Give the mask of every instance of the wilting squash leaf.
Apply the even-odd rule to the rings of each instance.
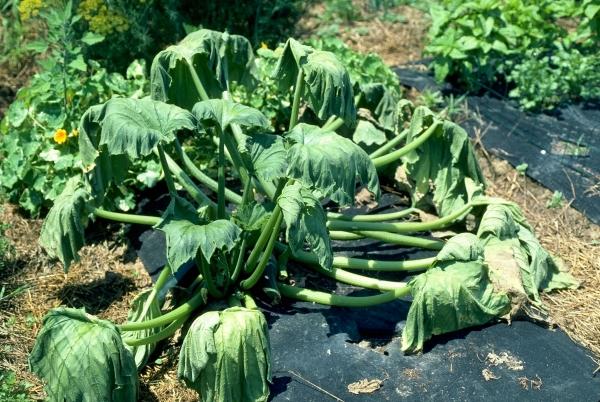
[[[305,242],[308,243],[310,250],[317,255],[320,265],[326,269],[330,269],[332,264],[333,258],[330,239],[326,226],[326,215],[318,199],[307,189],[303,187],[299,182],[285,186],[277,202],[283,212],[284,220],[286,224],[286,237],[291,249],[292,253],[303,250]]]
[[[271,379],[271,366],[270,347],[267,323],[261,311],[239,307],[234,307],[219,311],[212,311],[204,313],[193,322],[184,340],[180,354],[178,372],[178,377],[184,380],[187,385],[199,393],[202,400],[211,401],[228,401],[251,402],[266,401],[269,395],[268,383]]]
[[[303,45],[293,39],[288,39],[285,45],[273,75],[277,80],[281,90],[287,91],[291,86],[295,85],[298,74],[302,71],[304,75],[305,90],[303,94],[310,107],[322,121],[334,115],[342,118],[349,127],[354,126],[356,118],[356,111],[352,86],[348,72],[342,64],[333,53],[315,50],[311,47]]]
[[[86,313],[82,310],[67,308],[59,308],[51,311],[44,317],[43,326],[37,337],[35,344],[29,358],[30,369],[46,382],[45,390],[50,401],[86,401],[137,402],[138,384],[136,365],[133,357],[123,344],[119,330],[109,321],[101,320]]]
[[[240,150],[247,166],[251,174],[265,181],[271,181],[285,176],[287,167],[287,154],[282,137],[277,135],[267,134],[256,134],[251,137],[246,137],[245,142]]]
[[[125,179],[128,172],[129,162],[128,156],[124,154],[118,155],[112,155],[107,151],[105,147],[100,148],[101,127],[99,123],[102,118],[103,105],[97,105],[89,108],[82,117],[79,124],[79,134],[78,139],[79,151],[89,182],[91,186],[94,199],[101,203],[110,183],[120,183]]]
[[[539,291],[550,291],[556,289],[573,288],[578,286],[577,282],[570,274],[566,272],[563,266],[546,251],[535,237],[532,230],[522,216],[521,210],[513,204],[494,203],[487,206],[486,210],[481,219],[477,235],[485,245],[486,259],[491,271],[503,281],[508,289],[518,300],[513,301],[521,304],[531,302],[541,307],[542,303],[540,298]],[[507,285],[508,278],[514,278],[511,284]]]
[[[65,272],[67,271],[73,261],[78,261],[79,257],[78,253],[85,243],[84,236],[84,232],[88,223],[90,211],[87,204],[90,198],[83,183],[77,178],[71,178],[67,183],[62,193],[55,201],[42,225],[39,242],[51,258],[57,258],[63,263]]]
[[[111,155],[127,154],[130,158],[134,159],[150,154],[156,145],[161,142],[166,143],[173,141],[177,131],[184,129],[193,130],[196,126],[194,117],[191,113],[176,106],[149,99],[113,98],[105,103],[98,118],[101,128],[101,133],[98,147],[104,146]]]
[[[251,45],[247,39],[241,36],[218,32],[205,29],[201,29],[186,36],[179,44],[171,46],[157,54],[152,63],[150,76],[152,98],[179,106],[189,110],[201,99],[190,72],[190,66],[194,69],[209,98],[220,98],[223,91],[227,90],[229,81],[252,87],[254,83],[254,56]]]
[[[326,131],[316,126],[300,123],[286,135],[285,139],[290,145],[287,151],[288,166],[287,171],[287,176],[295,179],[302,183],[305,187],[318,190],[325,197],[329,197],[340,205],[348,205],[354,202],[356,190],[356,178],[372,192],[378,200],[380,194],[379,181],[377,173],[372,161],[362,148],[351,141],[331,131]]]
[[[452,237],[437,256],[433,267],[409,282],[413,299],[402,336],[402,350],[406,352],[417,352],[422,350],[424,342],[433,336],[454,331],[472,326],[485,324],[495,318],[505,314],[510,310],[510,301],[506,294],[496,292],[488,277],[488,271],[483,259],[483,250],[474,234],[465,233]]]
[[[259,110],[225,99],[209,99],[211,100],[201,101],[194,105],[192,112],[200,122],[210,124],[208,125],[217,124],[223,131],[231,124],[236,124],[246,127],[260,127],[265,129],[269,127],[269,121]]]
[[[396,127],[397,117],[397,105],[398,99],[381,83],[371,83],[360,86],[360,91],[362,95],[361,100],[358,105],[360,107],[364,107],[370,110],[375,116],[380,124],[387,130],[393,131]]]
[[[180,197],[174,197],[171,201],[161,220],[155,227],[166,234],[167,252],[167,260],[174,273],[187,262],[195,258],[199,250],[206,260],[210,260],[216,250],[222,250],[229,251],[235,247],[239,238],[241,231],[235,224],[227,220],[221,219],[208,222],[203,221],[190,203]]]
[[[469,190],[465,184],[467,179],[483,189],[485,182],[476,159],[473,149],[467,134],[460,126],[445,120],[436,130],[431,137],[416,149],[403,157],[405,171],[413,184],[413,198],[417,205],[427,204],[431,202],[440,216],[446,216],[463,207],[469,200]],[[408,143],[416,139],[423,129],[429,127],[433,117],[417,108],[414,113],[406,141]]]

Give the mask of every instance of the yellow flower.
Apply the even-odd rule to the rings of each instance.
[[[263,49],[268,49],[268,47],[267,43],[263,42],[261,42],[261,44],[260,48]]]
[[[74,137],[78,137],[79,133],[78,129],[76,128],[71,131],[71,136]]]
[[[38,16],[40,11],[43,7],[42,0],[22,0],[19,4],[18,8],[20,15],[21,21],[26,21],[34,17]]]
[[[63,129],[58,129],[54,134],[53,138],[56,143],[61,144],[65,143],[67,140],[67,131]]]

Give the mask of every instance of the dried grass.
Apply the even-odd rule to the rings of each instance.
[[[591,350],[596,356],[600,358],[600,311],[597,304],[600,299],[600,227],[592,223],[582,214],[571,207],[572,197],[558,209],[548,209],[545,204],[552,198],[553,192],[541,186],[531,179],[521,175],[505,161],[492,156],[484,157],[480,151],[480,162],[489,185],[488,191],[490,195],[501,197],[518,203],[542,244],[554,255],[559,257],[582,284],[578,289],[558,291],[544,295],[543,299],[549,308],[551,317],[572,339]]]

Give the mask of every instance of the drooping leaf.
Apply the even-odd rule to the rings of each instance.
[[[304,94],[306,100],[311,108],[321,120],[325,120],[334,115],[342,118],[347,125],[351,127],[355,124],[356,112],[352,86],[348,72],[334,54],[326,51],[316,51],[311,47],[303,45],[293,39],[289,39],[285,45],[273,76],[277,78],[280,89],[287,91],[290,87],[295,85],[298,74],[303,70],[305,89]]]
[[[89,195],[84,186],[78,178],[72,178],[67,183],[62,193],[55,201],[42,225],[39,242],[51,258],[57,258],[63,263],[65,272],[67,271],[73,261],[78,261],[79,257],[78,253],[85,243],[84,238],[84,231],[87,226],[90,212],[87,204],[89,199]]]
[[[282,137],[277,135],[267,134],[257,134],[250,137],[246,137],[241,154],[251,174],[265,181],[270,181],[285,176],[287,165],[287,154]]]
[[[230,100],[220,99],[211,99],[196,103],[193,108],[192,112],[200,122],[210,125],[218,125],[223,131],[231,124],[236,124],[246,127],[252,127],[269,128],[269,121],[260,111],[251,107],[236,103]]]
[[[101,128],[101,132],[98,147],[104,146],[111,155],[127,154],[132,160],[150,154],[155,146],[161,142],[168,143],[175,139],[175,132],[184,129],[192,130],[196,127],[193,115],[187,111],[176,106],[149,99],[113,98],[104,104],[98,118]]]
[[[201,99],[190,71],[190,65],[194,69],[202,85],[210,98],[218,98],[227,87],[226,81],[239,83],[252,87],[254,80],[254,56],[251,45],[247,39],[241,36],[218,32],[205,29],[201,29],[186,36],[179,44],[171,46],[156,55],[151,66],[151,90],[152,98],[161,101],[174,104],[189,110]]]
[[[387,139],[385,133],[374,126],[371,122],[364,120],[359,120],[353,135],[353,139],[354,143],[360,144],[361,143],[368,147],[374,145],[381,145],[386,142]]]
[[[356,190],[357,176],[361,183],[378,198],[380,194],[379,181],[376,170],[370,158],[357,144],[331,131],[325,131],[319,127],[300,123],[284,137],[290,145],[287,151],[288,166],[286,175],[303,183],[307,188],[316,189],[325,197],[329,197],[340,205],[353,204]]]
[[[136,365],[132,355],[124,346],[118,329],[109,321],[101,320],[86,313],[82,310],[67,308],[59,308],[51,311],[44,317],[43,326],[37,337],[36,342],[29,358],[30,369],[47,383],[45,390],[48,395],[48,400],[57,401],[88,401],[137,402],[138,384]]]
[[[212,401],[230,401],[249,402],[266,401],[269,395],[268,383],[271,379],[271,366],[270,347],[267,323],[261,311],[239,307],[234,307],[219,311],[212,311],[204,313],[193,322],[185,338],[181,349],[178,370],[178,377],[184,380],[187,385],[198,392],[203,400]]]
[[[538,291],[550,291],[556,289],[574,288],[578,286],[578,282],[569,274],[565,270],[561,263],[553,258],[541,245],[522,215],[520,209],[513,204],[496,202],[487,206],[486,210],[481,219],[477,235],[485,243],[486,259],[491,271],[498,272],[498,276],[505,278],[514,277],[513,282],[509,287],[512,293],[521,295],[519,302],[523,304],[529,301],[541,307],[543,305]]]
[[[558,289],[573,289],[578,287],[579,283],[571,274],[567,272],[561,261],[552,256],[546,249],[544,249],[532,232],[521,225],[518,235],[519,241],[529,257],[529,264],[527,269],[521,271],[524,287],[530,298],[537,302],[541,302],[538,290],[548,292]]]
[[[356,113],[353,90],[349,75],[346,69],[333,53],[322,51],[314,51],[307,56],[306,63],[300,66],[304,71],[307,90],[307,99],[310,106],[321,120],[325,120],[334,115],[343,119],[346,124],[351,127],[354,126],[356,119]]]
[[[127,322],[140,322],[156,318],[161,315],[161,308],[157,297],[153,297],[152,302],[149,302],[149,296],[153,294],[152,289],[146,289],[139,294],[133,301],[128,313]],[[138,346],[130,346],[125,343],[125,346],[131,353],[139,370],[145,366],[150,356],[154,351],[156,347],[156,343],[152,343]],[[138,331],[128,331],[123,333],[122,337],[124,341],[142,339],[157,334],[163,328],[159,327],[152,328]]]
[[[402,337],[402,350],[411,353],[422,351],[424,342],[434,335],[446,333],[473,326],[484,324],[510,311],[510,300],[505,294],[497,293],[489,280],[487,267],[484,263],[482,249],[477,245],[478,239],[473,234],[465,233],[454,237],[441,249],[442,258],[437,258],[433,267],[409,282],[413,298]]]
[[[395,129],[397,118],[397,104],[398,100],[382,83],[370,83],[359,87],[362,94],[361,100],[358,106],[367,108],[374,114],[380,124],[386,129],[392,131]]]
[[[312,47],[303,45],[291,37],[286,43],[281,54],[272,77],[276,78],[281,90],[288,90],[291,86],[295,85],[301,66],[306,63],[306,59],[307,55],[315,50]]]
[[[79,134],[78,138],[79,152],[92,189],[92,195],[100,204],[111,182],[120,183],[125,179],[128,172],[129,162],[127,155],[113,155],[108,152],[105,147],[100,147],[101,128],[99,124],[102,118],[103,105],[97,105],[89,108],[82,117],[79,124]]]
[[[465,184],[468,179],[473,183],[483,189],[486,184],[476,159],[473,149],[467,134],[460,126],[445,120],[426,141],[416,149],[403,157],[405,171],[413,185],[413,198],[417,205],[427,204],[431,202],[440,216],[445,216],[463,207],[469,200],[469,189]],[[414,114],[406,141],[410,144],[426,126],[428,117],[420,118],[417,107]]]
[[[311,251],[317,255],[320,266],[326,269],[330,269],[333,261],[333,257],[329,235],[326,226],[326,215],[318,199],[307,189],[303,187],[299,182],[285,186],[277,202],[283,213],[283,217],[286,224],[286,237],[292,251],[292,253],[303,250],[305,243],[307,243]]]
[[[167,254],[167,259],[174,273],[187,262],[195,258],[199,250],[208,262],[217,250],[230,251],[237,244],[241,231],[235,224],[227,220],[222,219],[204,223],[199,217],[193,206],[183,198],[174,197],[156,228],[164,232],[166,236]]]

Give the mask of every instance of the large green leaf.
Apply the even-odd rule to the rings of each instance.
[[[59,308],[51,311],[44,317],[43,326],[38,335],[29,359],[29,368],[46,382],[45,390],[50,401],[83,401],[136,402],[138,393],[138,381],[135,361],[129,351],[124,347],[119,331],[111,322],[99,319],[87,314],[82,310],[67,308]]]
[[[326,226],[326,214],[317,198],[307,189],[303,187],[300,183],[297,182],[291,185],[286,185],[283,190],[277,201],[283,213],[284,220],[286,224],[286,234],[287,240],[293,253],[303,250],[306,242],[311,251],[317,255],[320,266],[326,269],[331,269],[333,257],[329,235]]]
[[[156,55],[151,66],[151,92],[153,99],[174,104],[184,108],[190,110],[195,103],[201,99],[190,72],[190,66],[192,66],[209,97],[214,98],[221,97],[221,93],[227,89],[227,82],[238,82],[244,85],[252,86],[254,82],[254,56],[251,45],[247,39],[241,36],[218,32],[205,29],[201,29],[186,36],[179,44],[171,46]]]
[[[155,146],[161,142],[168,143],[175,139],[175,132],[184,129],[194,130],[196,126],[194,117],[191,113],[176,106],[149,99],[114,98],[105,103],[98,119],[101,127],[101,132],[98,147],[104,146],[111,155],[127,154],[132,160],[150,154]]]
[[[267,182],[278,178],[285,177],[287,166],[287,154],[282,137],[277,135],[267,134],[256,134],[251,137],[246,137],[241,154],[244,159],[245,163],[251,174]]]
[[[222,219],[204,223],[199,217],[193,206],[183,198],[174,197],[156,228],[164,232],[166,236],[167,252],[167,259],[174,273],[185,263],[195,258],[199,250],[206,260],[209,262],[216,250],[222,250],[229,251],[234,248],[240,235],[241,231],[234,223]]]
[[[296,179],[309,188],[318,190],[325,197],[329,197],[340,205],[353,204],[355,195],[357,178],[378,198],[380,194],[379,181],[376,170],[369,156],[355,143],[330,131],[325,131],[319,127],[301,123],[286,135],[285,139],[290,145],[287,151],[288,166],[287,171],[287,176]]]
[[[140,322],[156,318],[162,315],[158,297],[153,297],[151,302],[149,302],[149,296],[153,295],[153,289],[146,289],[136,296],[132,303],[128,313],[127,322]],[[150,356],[156,348],[156,342],[138,346],[130,346],[125,344],[126,348],[132,353],[138,370],[145,366]],[[138,331],[127,331],[122,334],[123,340],[136,340],[145,338],[157,334],[163,328],[159,327],[156,327]]]
[[[84,232],[88,223],[90,210],[88,208],[89,195],[84,186],[78,178],[72,178],[67,183],[62,193],[55,201],[42,225],[39,241],[40,245],[43,247],[50,257],[57,258],[63,263],[65,271],[67,271],[72,262],[80,260],[78,253],[84,244]]]
[[[204,401],[229,401],[250,402],[267,401],[269,394],[269,383],[271,379],[271,366],[270,347],[267,323],[261,311],[239,307],[234,307],[219,311],[212,311],[204,313],[193,322],[184,340],[180,354],[178,372],[178,377],[184,380],[187,385],[198,392]]]
[[[246,127],[258,127],[266,129],[269,128],[269,121],[259,110],[225,99],[209,99],[211,100],[202,101],[195,104],[192,111],[196,118],[201,122],[210,125],[218,125],[222,130],[226,130],[231,124],[236,124]]]
[[[333,53],[315,50],[311,47],[303,45],[293,39],[289,39],[286,43],[273,75],[277,80],[279,87],[286,92],[291,86],[295,85],[298,74],[302,71],[304,75],[305,90],[304,94],[310,107],[322,121],[334,115],[343,119],[348,126],[354,126],[356,118],[356,113],[353,90],[349,75],[346,69]]]
[[[473,326],[484,324],[495,318],[507,313],[510,309],[510,299],[504,294],[495,292],[494,288],[490,282],[487,269],[483,259],[483,253],[476,236],[466,233],[453,237],[442,249],[433,267],[409,282],[413,298],[402,337],[402,350],[406,352],[417,352],[422,350],[424,342],[434,335],[446,333]]]
[[[415,150],[403,157],[406,172],[413,185],[413,198],[417,205],[427,204],[431,202],[440,216],[446,216],[463,207],[469,200],[470,190],[466,184],[468,180],[481,188],[485,187],[485,182],[469,139],[467,134],[460,126],[445,120],[435,131],[432,136]],[[407,143],[415,140],[421,131],[428,126],[429,115],[422,116],[416,108],[407,138]]]

